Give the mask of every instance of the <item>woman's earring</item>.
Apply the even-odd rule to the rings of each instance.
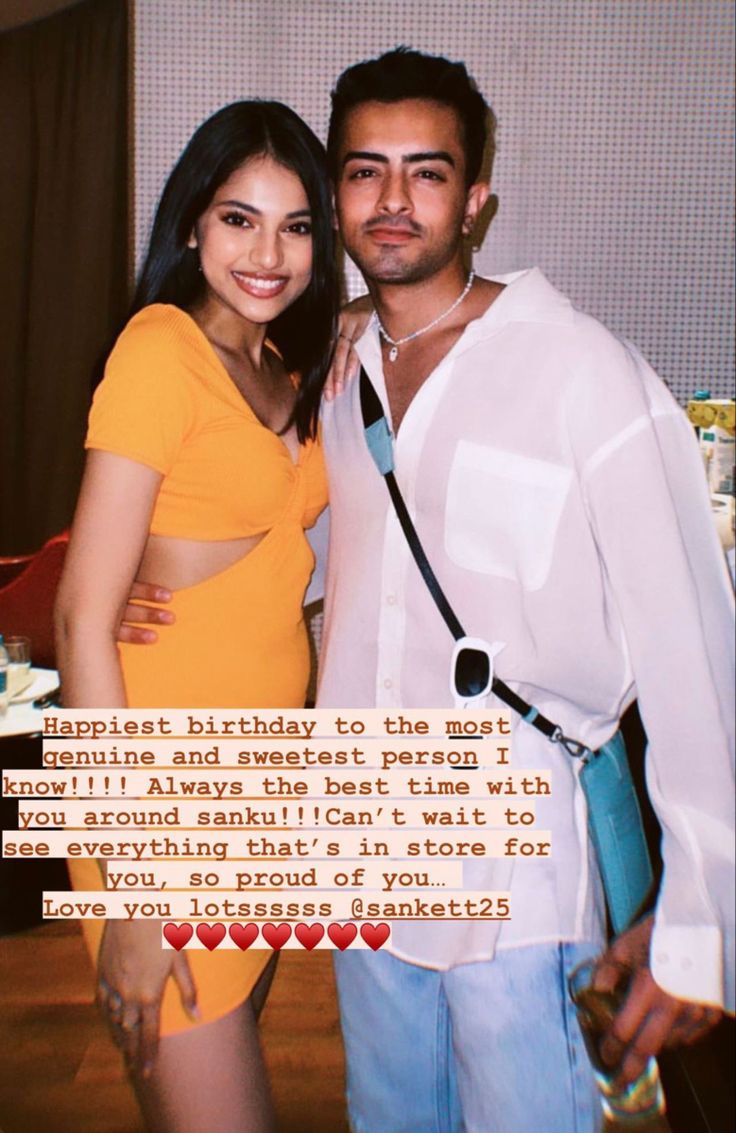
[[[197,257],[198,261],[197,271],[201,273],[202,271],[201,260],[199,256],[199,250],[195,235],[193,230],[187,245],[188,250],[194,252]]]

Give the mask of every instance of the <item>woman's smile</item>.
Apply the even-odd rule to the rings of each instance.
[[[271,299],[278,295],[287,287],[289,280],[288,276],[278,275],[280,276],[246,273],[232,270],[232,276],[238,286],[249,295],[258,298]]]

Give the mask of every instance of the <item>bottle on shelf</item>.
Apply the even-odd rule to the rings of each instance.
[[[710,492],[714,495],[734,495],[734,454],[736,450],[736,404],[733,400],[712,398],[709,390],[697,390],[688,404],[687,411],[689,419],[696,429]]]

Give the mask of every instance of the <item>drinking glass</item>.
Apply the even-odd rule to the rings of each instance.
[[[601,1058],[599,1051],[600,1039],[619,1010],[626,996],[627,988],[625,981],[612,992],[603,992],[593,989],[597,960],[591,959],[577,966],[569,977],[569,990],[577,1011],[578,1019],[600,1093],[603,1110],[607,1119],[616,1122],[616,1129],[631,1129],[642,1128],[664,1113],[666,1107],[656,1059],[652,1057],[636,1080],[623,1088],[614,1085],[620,1067],[609,1067]]]
[[[33,682],[33,675],[31,671],[31,643],[29,637],[17,635],[5,636],[5,646],[8,656],[8,690],[10,702],[21,693]]]

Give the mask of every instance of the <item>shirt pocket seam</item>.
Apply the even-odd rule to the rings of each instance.
[[[464,570],[514,581],[528,591],[540,590],[549,575],[557,533],[572,479],[572,471],[564,465],[461,439],[456,447],[448,477],[444,526],[444,549],[450,561]]]

